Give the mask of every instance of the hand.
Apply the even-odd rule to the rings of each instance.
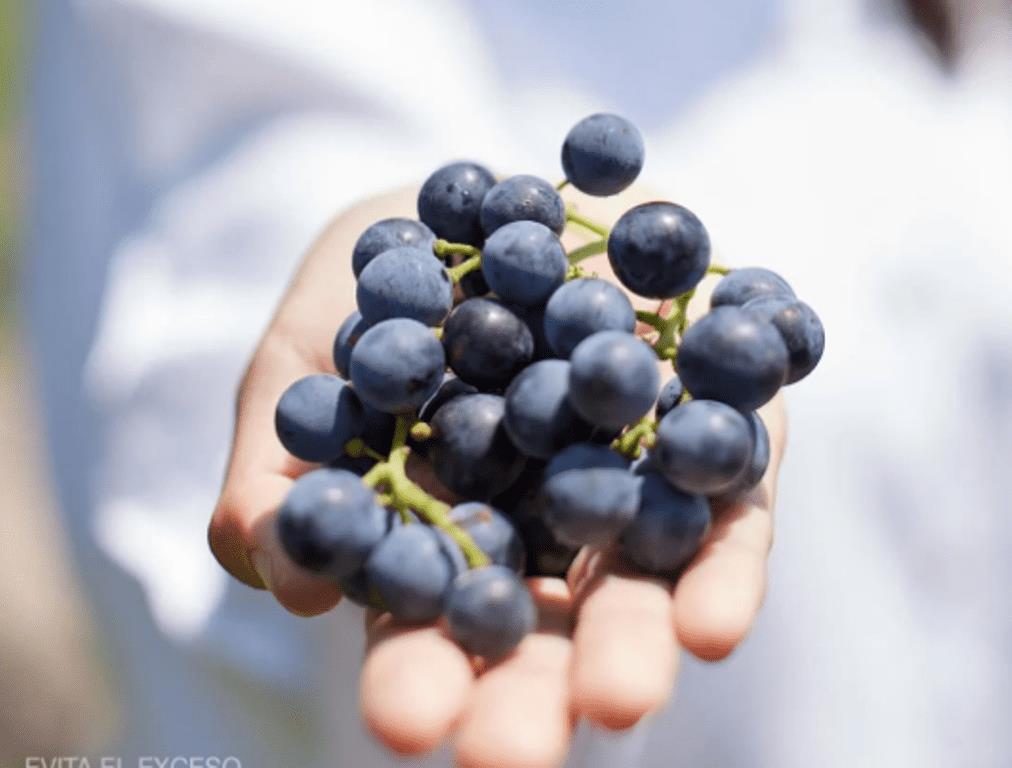
[[[780,396],[760,411],[771,437],[772,457],[769,472],[747,500],[715,510],[711,534],[674,588],[665,580],[630,572],[608,551],[583,551],[566,579],[535,578],[527,582],[540,610],[539,627],[504,662],[479,669],[437,626],[399,626],[374,611],[367,614],[368,650],[361,677],[361,702],[365,723],[382,742],[401,754],[422,754],[455,733],[458,762],[465,766],[554,766],[564,759],[576,719],[584,717],[608,729],[628,728],[664,704],[672,692],[681,646],[703,660],[724,659],[746,635],[762,603],[766,580],[766,561],[772,540],[772,514],[776,475],[786,436]],[[414,215],[414,190],[406,190],[362,204],[337,218],[310,251],[262,339],[239,390],[235,436],[224,487],[209,527],[210,546],[225,570],[253,588],[269,589],[286,609],[301,616],[317,615],[334,607],[341,597],[337,586],[298,568],[285,555],[274,532],[274,514],[296,477],[314,467],[289,456],[274,435],[273,416],[278,397],[291,382],[312,372],[334,372],[330,349],[337,326],[354,307],[354,285],[348,261],[356,238],[368,225],[383,217]],[[603,221],[614,221],[622,211],[646,198],[629,193],[605,200],[580,197],[580,210]],[[589,272],[611,274],[604,256],[582,263]],[[690,313],[700,311],[705,302],[705,285]]]

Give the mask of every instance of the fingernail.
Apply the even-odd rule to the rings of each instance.
[[[257,551],[251,554],[252,565],[267,589],[272,591],[271,559],[267,554],[261,551]]]

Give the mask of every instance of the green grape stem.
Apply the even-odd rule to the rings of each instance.
[[[384,499],[400,513],[406,523],[411,519],[409,511],[414,511],[432,526],[441,529],[457,543],[471,568],[481,567],[490,564],[490,559],[464,530],[450,519],[450,507],[432,496],[406,476],[406,463],[411,450],[407,443],[408,436],[416,425],[412,416],[398,416],[389,456],[386,460],[378,463],[363,476],[363,482],[374,489],[382,485],[386,492],[379,498]]]
[[[605,239],[609,236],[610,232],[609,228],[579,214],[572,208],[566,208],[566,220],[594,233]]]
[[[656,440],[656,422],[648,416],[644,416],[641,420],[627,430],[613,442],[613,448],[629,459],[635,459],[639,457],[642,445],[652,447]]]
[[[715,274],[723,276],[728,274],[733,270],[730,268],[725,266],[719,265],[710,265],[707,270],[707,274]]]
[[[433,252],[438,256],[461,255],[466,257],[470,257],[480,255],[480,249],[469,244],[463,243],[455,243],[442,239],[436,239],[433,245]]]
[[[560,191],[567,187],[571,182],[567,179],[563,179],[555,185],[556,191]]]
[[[465,276],[481,267],[481,256],[480,251],[475,255],[469,256],[466,260],[457,265],[446,270],[451,281],[455,284],[460,282]]]
[[[607,238],[602,239],[589,243],[573,250],[567,256],[570,265],[574,265],[586,259],[604,252],[607,250]]]

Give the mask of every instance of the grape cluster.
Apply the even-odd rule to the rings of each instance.
[[[277,516],[279,539],[295,564],[338,582],[349,598],[410,623],[444,618],[450,633],[468,653],[492,659],[508,653],[535,625],[535,608],[521,576],[564,574],[580,546],[612,546],[637,568],[676,579],[710,529],[710,498],[734,499],[758,484],[770,459],[769,436],[755,409],[812,371],[822,355],[824,336],[819,319],[780,276],[761,268],[730,270],[712,264],[708,232],[692,211],[671,202],[653,202],[631,208],[609,230],[566,207],[557,190],[568,183],[591,195],[615,195],[634,181],[644,164],[643,143],[637,128],[619,116],[600,114],[581,120],[566,136],[561,156],[566,178],[557,188],[532,175],[497,179],[483,166],[463,161],[438,169],[420,188],[417,220],[394,218],[379,221],[362,233],[351,255],[359,308],[337,330],[333,353],[337,375],[317,374],[292,383],[276,410],[276,432],[289,453],[323,466],[298,478]],[[582,259],[605,252],[621,284],[639,296],[661,300],[656,311],[636,311],[623,290],[582,270]],[[405,466],[411,452],[426,457],[437,480],[463,502],[450,507],[409,479]],[[711,310],[690,327],[686,312],[696,286],[707,273],[725,274],[712,293]],[[567,225],[580,227],[598,238],[567,253],[559,237]],[[662,384],[657,360],[670,360],[675,373]]]

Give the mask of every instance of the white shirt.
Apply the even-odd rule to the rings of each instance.
[[[648,157],[644,180],[694,209],[706,223],[723,260],[733,265],[764,264],[782,272],[824,319],[829,347],[819,371],[790,392],[791,442],[783,472],[767,605],[751,637],[728,662],[715,666],[685,663],[674,702],[649,725],[616,740],[582,732],[571,765],[976,766],[1006,764],[1012,748],[1003,720],[1012,709],[1009,476],[1004,470],[1012,450],[1012,335],[1008,52],[982,42],[959,78],[943,78],[897,19],[866,13],[858,2],[716,3],[479,2],[287,3],[256,0],[49,0],[44,6],[34,90],[34,185],[27,302],[60,496],[82,573],[119,671],[129,721],[120,754],[237,754],[245,765],[386,765],[360,727],[355,701],[361,630],[351,607],[310,623],[287,616],[264,596],[230,582],[206,550],[205,528],[224,470],[237,379],[299,256],[330,215],[365,195],[421,178],[448,158],[475,157],[499,169],[557,177],[560,138],[578,117],[601,108],[622,111],[645,128]]]

